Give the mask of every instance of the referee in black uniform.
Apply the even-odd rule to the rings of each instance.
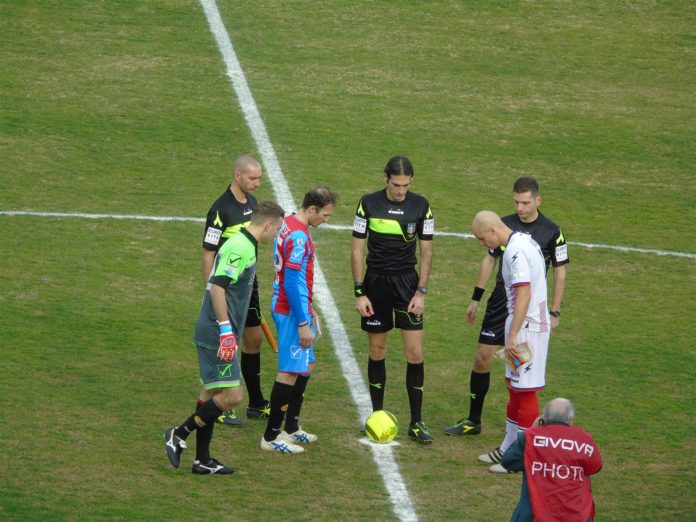
[[[214,202],[207,215],[203,244],[202,263],[202,271],[203,281],[207,284],[216,254],[219,249],[230,236],[248,225],[253,211],[257,205],[257,200],[251,193],[259,187],[262,174],[262,168],[258,161],[250,155],[242,155],[234,161],[232,182],[226,191]],[[249,403],[246,413],[248,418],[267,418],[269,409],[260,384],[260,350],[263,338],[261,326],[261,312],[257,279],[254,279],[253,292],[245,325],[242,342],[241,369],[249,397]],[[233,426],[243,426],[245,421],[238,416],[236,411],[232,410],[225,413],[219,417],[218,422]]]
[[[532,177],[520,177],[513,186],[513,198],[517,212],[506,216],[501,219],[511,230],[529,234],[540,246],[544,256],[547,272],[550,263],[553,267],[554,280],[550,311],[552,328],[559,324],[561,306],[566,284],[566,265],[569,261],[567,244],[560,227],[541,213],[537,208],[542,204],[537,181]],[[507,299],[501,271],[499,269],[495,287],[488,301],[484,318],[481,327],[478,346],[470,379],[470,402],[469,415],[443,431],[449,435],[475,435],[481,432],[481,419],[484,401],[489,388],[491,365],[495,351],[505,344],[504,331],[507,314]],[[475,321],[478,307],[488,281],[495,268],[497,259],[502,256],[502,249],[499,247],[486,254],[481,264],[478,278],[467,313],[467,319],[472,325]],[[492,463],[497,463],[494,457]]]
[[[361,316],[361,328],[368,333],[369,350],[368,373],[369,388],[373,411],[383,410],[386,376],[385,358],[387,353],[388,332],[395,327],[401,329],[405,355],[407,360],[406,383],[411,415],[408,436],[421,443],[430,443],[434,439],[421,417],[424,379],[423,338],[423,314],[428,281],[432,263],[432,241],[434,230],[434,221],[428,200],[422,196],[409,191],[414,171],[408,157],[396,156],[389,160],[384,170],[385,188],[362,197],[357,207],[352,236],[352,270],[357,309]],[[363,256],[366,241],[368,251],[366,261],[367,269],[363,277]],[[420,251],[420,263],[416,256],[416,243]]]

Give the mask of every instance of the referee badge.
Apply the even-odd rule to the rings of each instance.
[[[407,226],[407,234],[409,235],[413,235],[415,232],[416,228],[416,224],[414,223],[409,223]]]

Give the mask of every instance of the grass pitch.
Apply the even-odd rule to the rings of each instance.
[[[413,190],[430,198],[439,230],[466,231],[474,213],[483,208],[511,212],[510,187],[519,175],[536,175],[542,186],[544,212],[561,224],[568,240],[696,253],[694,65],[696,8],[684,2],[385,2],[328,2],[220,2],[220,10],[295,198],[312,186],[326,182],[342,195],[333,223],[350,224],[359,195],[380,188],[382,166],[392,154],[408,154],[416,168]],[[232,517],[242,520],[389,520],[395,517],[367,448],[358,442],[360,422],[328,338],[318,348],[320,364],[308,387],[303,422],[321,441],[299,458],[283,459],[257,450],[264,425],[251,422],[242,430],[216,428],[213,455],[239,469],[235,477],[193,477],[185,467],[193,451],[186,452],[181,470],[171,470],[163,453],[162,430],[190,413],[197,391],[196,360],[190,339],[202,292],[199,270],[202,223],[0,216],[3,257],[0,273],[0,333],[3,343],[0,388],[0,516],[5,520],[181,520]],[[0,182],[0,209],[203,217],[212,201],[224,190],[233,157],[255,149],[199,4],[165,0],[153,2],[0,2]],[[595,436],[604,456],[604,470],[592,480],[599,517],[604,520],[685,520],[694,512],[693,430],[696,355],[692,344],[696,281],[693,259],[572,247],[561,327],[553,336],[544,401],[561,394],[575,401],[579,424]],[[440,430],[466,413],[468,381],[478,330],[462,321],[483,250],[471,240],[437,237],[427,317],[425,419],[437,437],[432,447],[415,446],[401,433],[396,454],[420,520],[506,520],[518,499],[519,477],[493,476],[475,458],[501,442],[506,398],[501,368],[495,368],[480,437],[447,439]],[[318,254],[361,366],[368,357],[350,293],[349,232],[316,230]],[[387,406],[405,425],[408,413],[401,351],[395,335],[388,363]],[[270,251],[261,249],[268,262],[261,273],[262,301],[268,305],[271,276]],[[274,356],[265,348],[262,379],[268,391],[274,374]],[[261,199],[273,196],[267,181],[258,193]]]

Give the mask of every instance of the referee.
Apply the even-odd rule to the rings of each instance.
[[[409,191],[414,172],[411,162],[404,156],[395,156],[389,160],[384,170],[385,188],[362,197],[357,207],[353,228],[351,263],[357,310],[361,317],[361,328],[368,334],[369,356],[367,372],[373,411],[383,410],[386,376],[385,360],[387,353],[388,332],[395,327],[401,329],[405,355],[407,361],[406,383],[411,415],[408,436],[421,443],[432,443],[433,437],[421,416],[424,380],[423,335],[423,314],[432,262],[432,242],[434,230],[434,221],[428,200],[424,197]],[[366,242],[367,246],[366,271],[363,278],[363,261]],[[417,243],[420,251],[420,260],[417,272],[416,247]]]
[[[513,185],[513,196],[516,212],[502,218],[503,223],[514,231],[522,232],[531,236],[539,245],[543,253],[546,270],[553,265],[553,293],[550,307],[551,327],[555,329],[559,325],[561,305],[566,285],[566,265],[569,261],[567,244],[559,226],[540,212],[541,199],[538,182],[532,177],[521,177]],[[484,401],[490,385],[490,371],[495,351],[505,344],[504,329],[508,314],[507,299],[501,265],[494,289],[488,301],[480,332],[479,341],[470,378],[470,397],[469,414],[444,430],[447,435],[475,435],[480,433],[482,429],[481,419]],[[478,278],[466,316],[469,323],[475,323],[477,311],[487,283],[495,268],[496,262],[503,254],[503,249],[499,247],[488,252],[482,261]],[[496,463],[500,460],[493,457],[491,463]]]
[[[251,193],[259,187],[262,174],[261,164],[250,155],[243,155],[234,160],[232,181],[229,187],[212,205],[207,215],[202,254],[202,274],[204,282],[208,282],[216,254],[231,235],[248,226],[252,213],[257,205],[257,200]],[[261,325],[261,311],[259,299],[258,281],[254,278],[253,291],[244,330],[241,346],[241,370],[249,397],[249,404],[246,412],[247,418],[266,418],[268,414],[268,403],[264,397],[260,382],[260,352],[263,336]],[[238,416],[236,410],[225,411],[219,418],[218,422],[231,426],[242,427],[245,421]]]

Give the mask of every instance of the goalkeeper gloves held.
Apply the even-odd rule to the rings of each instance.
[[[225,362],[233,360],[235,356],[238,346],[237,338],[235,334],[232,330],[230,321],[223,321],[218,323],[220,330],[220,345],[217,354],[218,358]]]

